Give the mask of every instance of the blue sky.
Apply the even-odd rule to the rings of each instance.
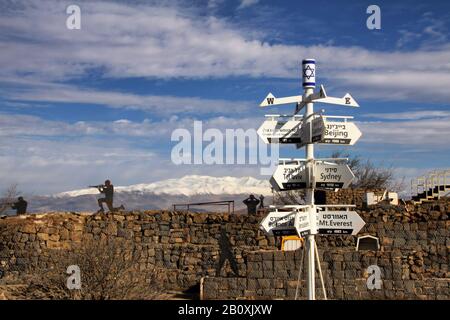
[[[264,0],[222,1],[44,1],[0,1],[0,190],[15,182],[28,194],[51,193],[80,188],[111,178],[116,185],[143,183],[192,174],[219,176],[252,176],[260,178],[258,165],[173,165],[169,155],[175,143],[170,141],[171,132],[178,128],[192,129],[193,120],[202,120],[205,127],[223,130],[230,128],[258,129],[266,113],[290,113],[291,105],[262,111],[257,106],[269,91],[279,96],[300,94],[300,63],[303,58],[317,58],[317,82],[326,86],[328,95],[342,96],[349,91],[362,107],[356,110],[322,105],[328,115],[353,115],[364,135],[355,146],[343,149],[351,154],[370,159],[380,166],[393,166],[398,177],[410,178],[430,170],[448,167],[450,156],[448,141],[450,134],[450,4],[442,1],[314,1],[268,1]],[[67,30],[65,9],[73,3],[81,7],[81,30]],[[366,7],[376,3],[381,9],[381,30],[368,30]],[[280,150],[281,157],[302,157],[303,151],[287,145]],[[317,147],[317,155],[327,157],[336,147]]]

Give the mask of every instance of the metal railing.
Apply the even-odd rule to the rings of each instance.
[[[436,170],[429,173],[425,175],[415,178],[411,180],[411,196],[414,200],[414,197],[422,196],[422,199],[425,200],[429,198],[440,198],[447,195],[450,188],[450,169],[445,170]]]
[[[228,213],[234,213],[235,209],[235,205],[234,207],[235,201],[233,200],[227,200],[223,201],[219,201],[201,202],[193,203],[177,204],[173,204],[173,211],[177,211],[177,207],[186,207],[186,211],[188,212],[192,206],[197,206],[215,205],[222,206],[227,206],[228,210]]]

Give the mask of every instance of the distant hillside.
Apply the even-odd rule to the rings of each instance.
[[[271,188],[268,180],[259,180],[252,177],[217,177],[193,175],[189,175],[178,179],[170,179],[147,184],[139,184],[127,186],[116,186],[114,190],[118,193],[136,193],[160,195],[182,195],[186,196],[205,195],[245,194],[250,193],[267,195],[271,195]],[[62,197],[69,196],[73,197],[82,195],[99,194],[95,188],[88,188],[64,192],[54,195],[56,197]]]
[[[191,175],[178,179],[170,179],[148,184],[140,184],[128,186],[115,186],[115,201],[114,206],[124,205],[127,210],[158,209],[164,209],[171,208],[173,204],[199,202],[230,200],[235,200],[235,211],[241,211],[246,208],[242,202],[250,193],[258,197],[262,194],[266,197],[265,203],[269,204],[271,197],[271,189],[268,181],[260,180],[250,177],[237,178],[233,177],[215,177]],[[35,196],[27,198],[29,205],[28,212],[65,211],[94,211],[98,210],[97,199],[102,196],[95,187],[58,193],[54,195],[42,196]],[[197,211],[225,211],[227,206],[197,206]]]

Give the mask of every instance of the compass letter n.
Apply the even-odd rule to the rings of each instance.
[[[381,10],[379,6],[377,5],[370,5],[369,7],[368,5],[366,12],[367,14],[371,14],[367,19],[366,24],[368,29],[370,30],[377,29],[381,29]]]

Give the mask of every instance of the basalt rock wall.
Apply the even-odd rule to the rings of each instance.
[[[108,238],[120,239],[126,242],[131,250],[139,254],[141,269],[156,267],[163,268],[167,274],[166,288],[172,290],[184,290],[198,284],[203,277],[204,298],[247,298],[264,297],[293,298],[292,287],[297,278],[300,251],[293,253],[282,253],[279,249],[279,239],[267,236],[259,230],[259,223],[265,214],[254,216],[211,213],[195,213],[160,211],[138,211],[113,214],[50,213],[6,218],[0,220],[0,267],[5,275],[22,273],[33,268],[49,265],[48,253],[55,250],[69,250],[75,245]],[[450,201],[441,201],[410,208],[381,205],[369,208],[356,209],[366,223],[359,235],[369,234],[379,238],[380,249],[376,251],[356,252],[355,248],[357,236],[317,236],[325,277],[330,287],[329,296],[338,299],[369,298],[449,298],[442,291],[441,287],[448,284],[450,276],[448,269],[450,240],[448,215],[450,211]],[[374,263],[382,269],[383,291],[350,290],[349,287],[361,288],[367,279],[367,266]],[[224,228],[229,248],[238,268],[237,277],[227,261],[223,269],[217,272],[216,268],[225,247],[221,241]],[[234,282],[239,283],[239,290],[235,289]]]

